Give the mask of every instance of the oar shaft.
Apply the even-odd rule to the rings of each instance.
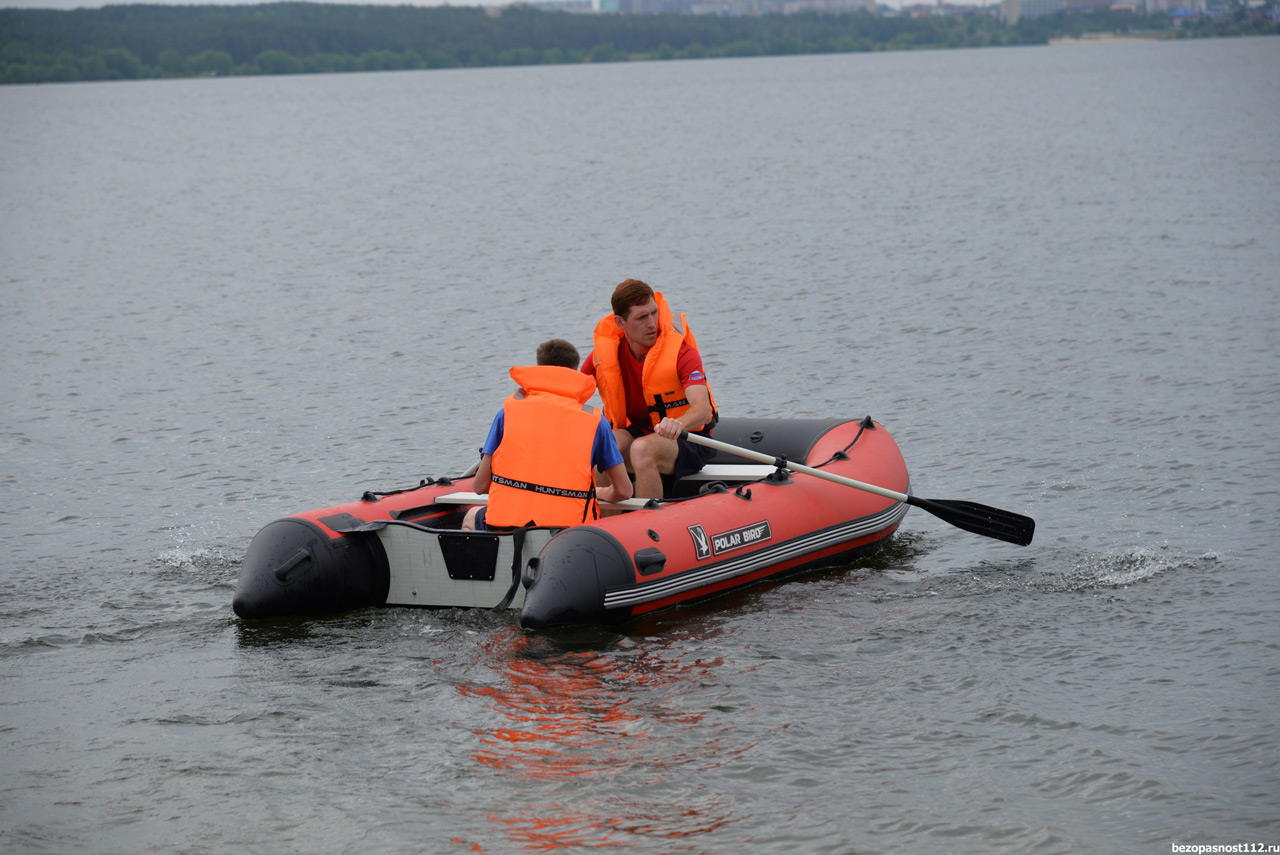
[[[878,486],[869,484],[783,459],[783,462],[788,469],[825,480],[865,491],[901,502],[910,502],[910,496]],[[772,464],[778,462],[780,458],[742,448],[697,434],[689,433],[683,437],[691,442],[720,450],[760,462]]]

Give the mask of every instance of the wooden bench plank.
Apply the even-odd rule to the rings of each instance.
[[[434,502],[444,504],[469,505],[487,504],[488,494],[480,494],[473,492],[455,492],[435,497]],[[635,510],[642,509],[648,501],[647,499],[633,498],[617,503],[601,502],[599,506],[603,509],[616,510]]]
[[[732,481],[755,480],[764,478],[775,472],[776,466],[762,464],[708,464],[697,472],[685,476],[680,480],[699,481]]]

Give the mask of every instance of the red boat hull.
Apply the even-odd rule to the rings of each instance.
[[[619,515],[560,532],[526,568],[522,625],[533,629],[572,624],[619,623],[654,611],[716,595],[766,579],[816,567],[845,563],[876,551],[896,529],[908,508],[902,503],[810,476],[789,473],[650,510]],[[816,437],[805,458],[791,460],[906,494],[910,485],[905,463],[891,436],[879,425],[849,421],[832,425]]]

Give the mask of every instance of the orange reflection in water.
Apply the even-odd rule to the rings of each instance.
[[[494,769],[515,770],[531,780],[590,774],[598,769],[601,757],[616,737],[634,733],[639,726],[640,717],[629,711],[626,697],[609,689],[610,662],[595,652],[576,652],[551,660],[515,657],[505,662],[505,686],[459,687],[464,695],[484,697],[509,719],[509,726],[488,728],[476,731],[483,747],[475,756],[476,762]]]
[[[681,691],[707,677],[721,663],[719,659],[683,661],[678,657],[664,659],[661,647],[566,650],[538,637],[517,631],[495,631],[484,644],[493,655],[491,663],[501,676],[499,685],[460,685],[462,695],[482,699],[504,719],[499,725],[475,729],[480,745],[473,759],[513,793],[511,814],[489,816],[506,839],[525,850],[545,851],[573,847],[621,846],[638,838],[685,838],[714,831],[730,821],[730,812],[722,796],[700,790],[681,778],[682,768],[694,755],[671,751],[667,731],[685,733],[702,725],[705,710],[689,710],[678,703]],[[530,796],[546,795],[546,802],[530,803]]]

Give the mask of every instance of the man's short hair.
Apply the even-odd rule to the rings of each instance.
[[[631,308],[645,304],[654,297],[654,290],[643,281],[629,278],[619,284],[612,295],[611,302],[614,314],[626,319]]]
[[[543,343],[538,347],[536,356],[538,365],[550,365],[578,369],[580,360],[579,353],[573,344],[563,339],[552,339]]]

